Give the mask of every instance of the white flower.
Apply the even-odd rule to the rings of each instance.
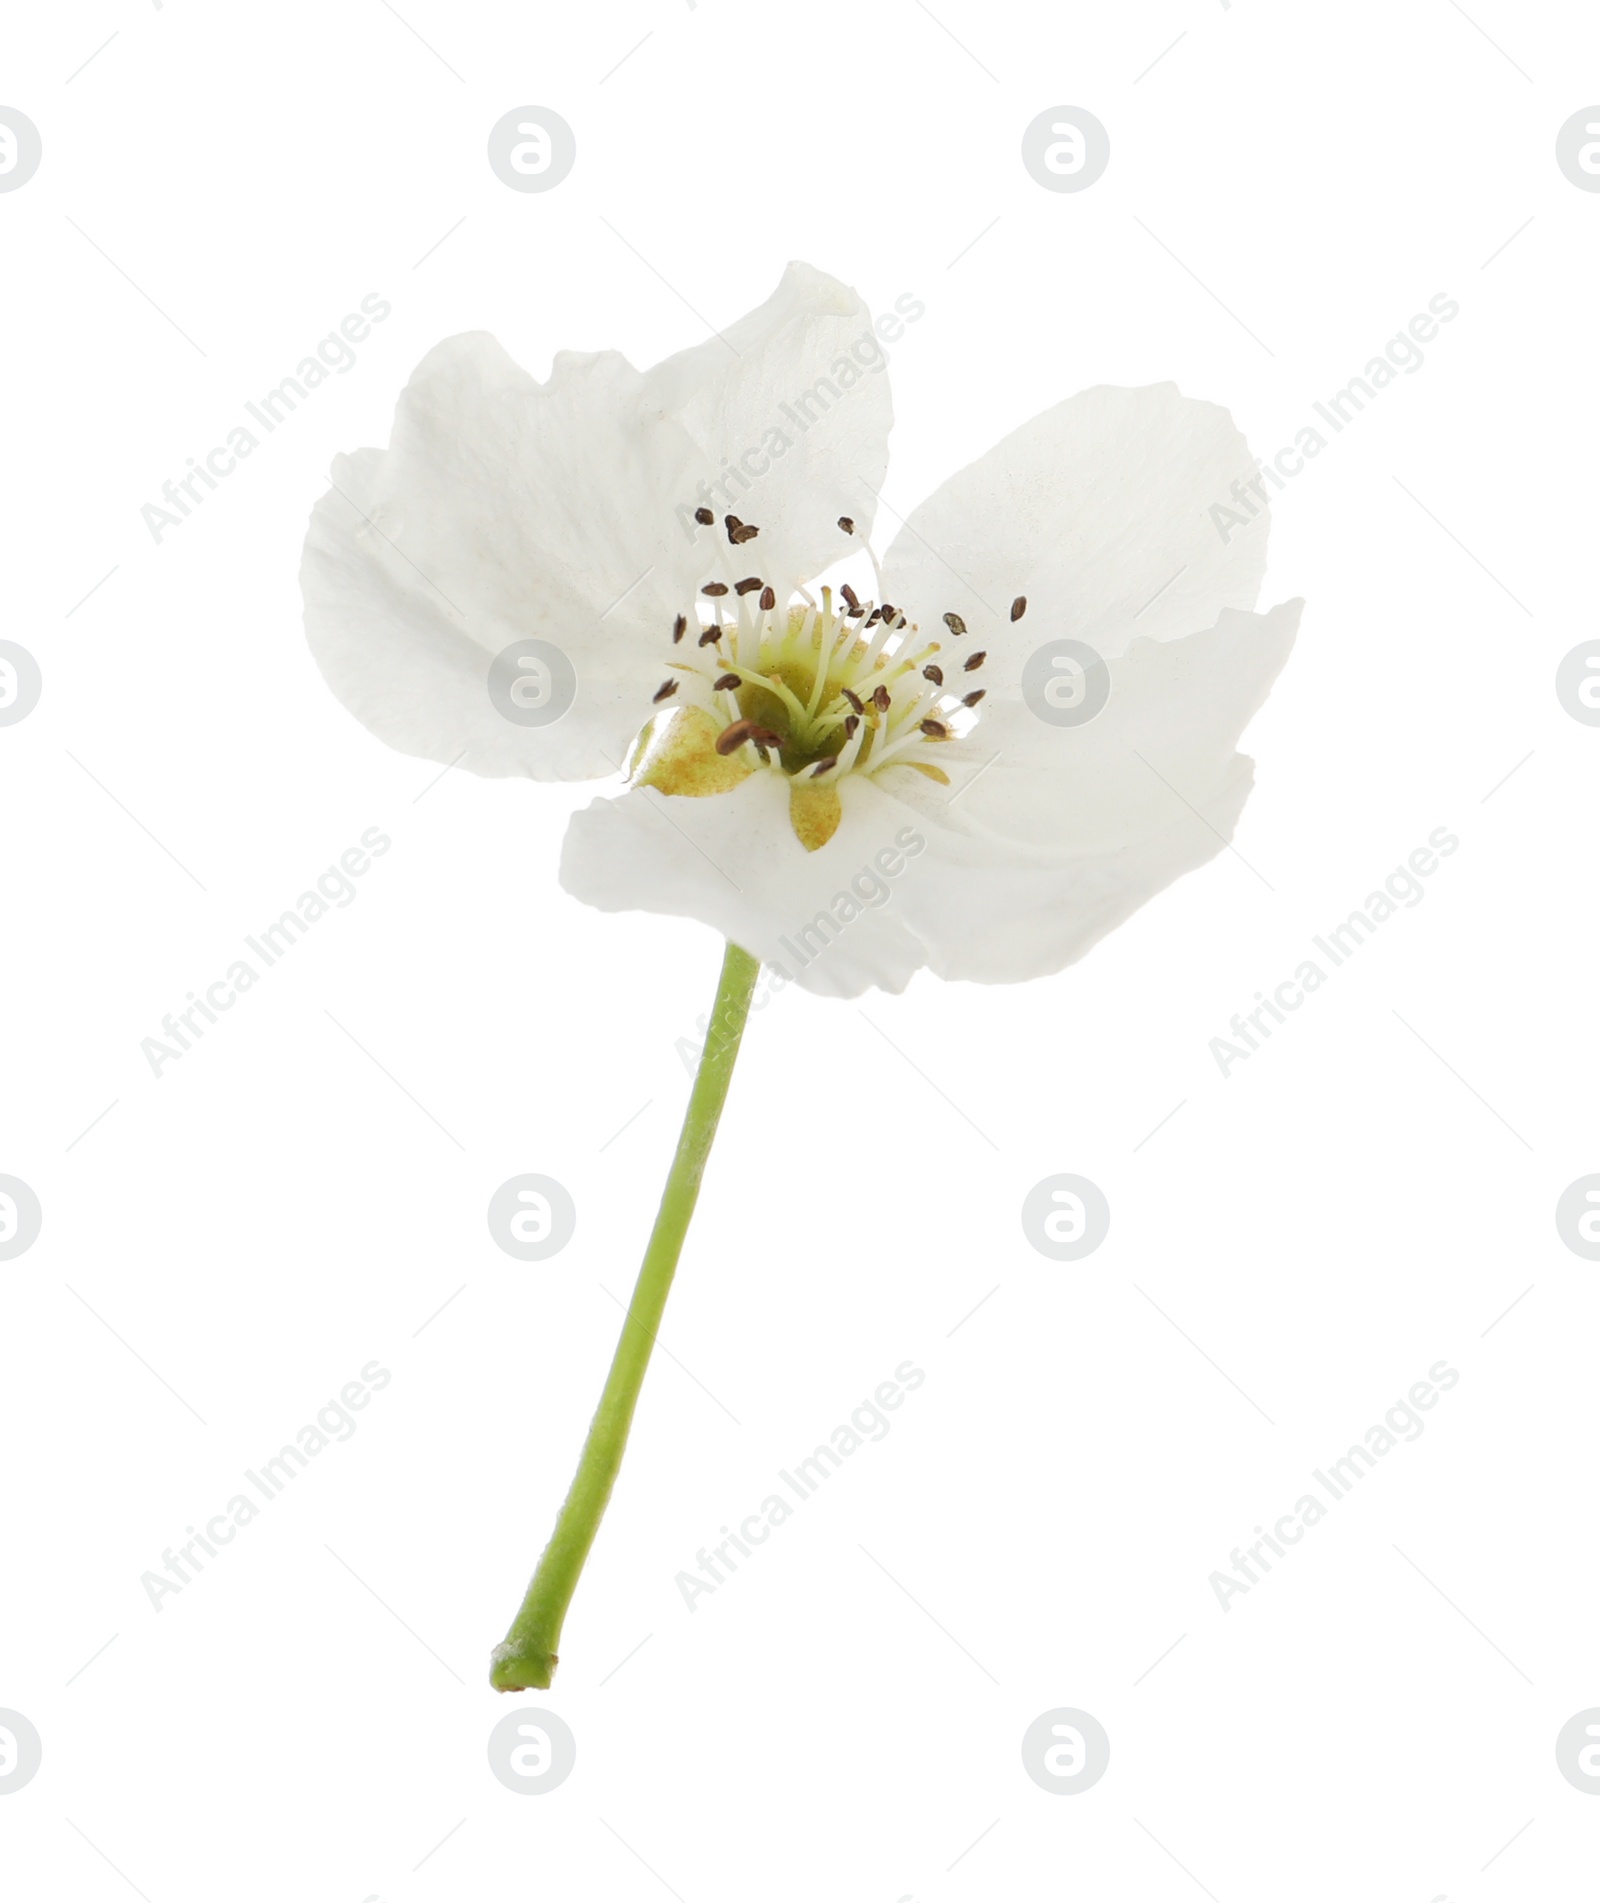
[[[1016,981],[1061,969],[1167,884],[1227,844],[1252,782],[1236,743],[1289,653],[1301,604],[1253,613],[1265,563],[1265,517],[1223,542],[1208,511],[1261,483],[1228,412],[1164,386],[1089,389],[1034,418],[941,487],[902,524],[862,596],[806,584],[869,543],[892,419],[884,357],[862,300],[828,276],[796,263],[769,301],[724,333],[641,374],[615,353],[559,355],[541,386],[482,334],[447,339],[425,358],[400,399],[390,448],[341,458],[311,525],[303,571],[310,645],[334,693],[390,746],[484,774],[577,780],[629,769],[629,789],[574,815],[563,854],[562,883],[588,904],[695,916],[818,993],[900,990],[921,965],[947,978]],[[1039,688],[1029,657],[1067,638],[1105,662]],[[1094,717],[1060,725],[1050,712],[1097,678],[1110,694]]]

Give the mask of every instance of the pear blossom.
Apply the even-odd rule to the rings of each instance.
[[[862,298],[813,267],[793,263],[769,300],[727,330],[641,373],[617,353],[560,354],[541,384],[482,333],[449,338],[425,356],[400,398],[389,447],[341,457],[312,521],[302,570],[309,644],[330,688],[377,737],[403,751],[486,775],[564,781],[623,775],[625,784],[573,815],[562,854],[562,884],[591,906],[693,917],[820,994],[902,989],[917,970],[983,982],[1020,981],[1062,969],[1180,875],[1212,859],[1231,839],[1253,779],[1237,744],[1290,652],[1301,603],[1255,612],[1266,561],[1266,512],[1224,541],[1211,522],[1213,503],[1262,492],[1255,462],[1226,410],[1162,385],[1088,388],[1018,426],[901,519],[881,501],[892,416],[885,354]],[[1083,717],[1055,718],[1088,671],[1099,686]],[[793,951],[806,928],[827,949],[802,964]],[[880,510],[895,529],[880,558],[873,539]],[[1067,671],[1040,684],[1040,662],[1059,652]]]

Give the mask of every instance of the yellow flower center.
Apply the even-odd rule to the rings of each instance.
[[[949,778],[932,756],[961,730],[984,693],[945,684],[950,667],[956,684],[983,663],[983,651],[940,665],[941,642],[920,640],[918,631],[893,604],[861,603],[850,588],[821,590],[821,606],[805,601],[779,602],[758,574],[733,582],[709,581],[700,592],[709,621],[680,614],[671,633],[676,653],[655,699],[661,710],[643,731],[632,761],[633,780],[671,796],[704,797],[728,791],[759,770],[780,774],[788,781],[791,825],[808,851],[828,843],[841,819],[839,783],[852,773],[874,776],[892,768],[911,768],[946,786]],[[756,532],[730,515],[726,520],[730,549],[753,539]],[[944,617],[951,637],[964,643],[967,631],[959,616]]]

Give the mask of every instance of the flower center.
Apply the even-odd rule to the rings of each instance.
[[[791,824],[808,851],[827,843],[840,820],[839,782],[848,775],[904,767],[949,785],[936,757],[939,747],[969,729],[984,690],[963,687],[986,657],[970,643],[965,625],[955,613],[943,616],[950,643],[969,649],[937,661],[947,644],[925,640],[895,605],[860,601],[850,585],[779,604],[775,589],[756,573],[734,580],[712,579],[702,585],[695,613],[677,616],[670,639],[677,651],[653,700],[663,711],[646,727],[633,761],[634,779],[668,794],[704,796],[729,790],[759,769],[781,774],[789,783]],[[729,515],[721,564],[731,575],[738,551],[760,531]],[[839,518],[841,531],[859,542],[850,518]],[[710,526],[711,511],[701,508],[695,519]]]

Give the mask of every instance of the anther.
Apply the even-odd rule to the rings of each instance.
[[[728,592],[727,584],[719,582],[708,582],[700,591],[704,596],[713,598],[725,596]]]
[[[880,613],[882,618],[886,623],[893,624],[899,615],[900,610],[886,602],[881,605]]]
[[[764,611],[770,611],[776,607],[776,595],[774,589],[769,586],[764,588],[759,599],[759,608]]]
[[[849,583],[845,582],[840,584],[840,593],[853,614],[860,610],[861,605],[857,596]]]
[[[726,691],[738,688],[742,683],[742,676],[736,673],[728,672],[717,678],[713,685],[715,691]]]
[[[846,739],[852,738],[854,734],[860,725],[860,716],[853,714],[847,716],[843,724],[843,729]]]
[[[985,697],[986,690],[978,689],[969,693],[962,698],[962,705],[969,708],[974,706]]]
[[[847,516],[840,516],[838,520],[838,527],[848,535],[854,535],[855,527],[853,520]]]
[[[653,703],[661,703],[677,693],[678,683],[674,679],[663,682],[652,697]]]
[[[722,633],[721,624],[714,624],[701,632],[698,645],[702,647],[719,643]]]
[[[703,506],[696,509],[694,513],[694,520],[701,525],[711,525],[714,521],[714,515],[710,509]]]
[[[743,524],[739,518],[730,514],[725,519],[725,527],[731,544],[740,545],[756,538],[760,531],[756,526]]]
[[[939,739],[948,737],[948,730],[944,723],[931,718],[920,721],[921,731],[930,738]]]
[[[714,743],[716,752],[726,757],[747,741],[752,741],[760,748],[764,746],[782,747],[782,738],[751,720],[745,719],[733,723],[722,731]]]
[[[982,665],[986,658],[986,650],[980,650],[967,657],[963,664],[963,670],[970,672]]]
[[[1010,611],[1010,618],[1013,623],[1021,619],[1026,610],[1027,602],[1026,596],[1018,596],[1013,601]]]
[[[923,676],[937,686],[943,684],[944,676],[942,671],[936,664],[930,664],[922,669]]]
[[[759,576],[744,578],[735,585],[735,593],[742,597],[763,588],[765,585]]]
[[[945,624],[954,635],[963,636],[968,632],[963,618],[953,612],[946,612],[942,617]]]
[[[889,712],[891,704],[891,698],[887,687],[881,684],[876,687],[872,696],[872,705],[881,713]]]
[[[811,777],[820,777],[838,765],[838,755],[820,761],[812,770]]]
[[[680,642],[687,628],[687,617],[680,613],[675,619],[672,637],[674,644]]]
[[[842,687],[841,693],[856,715],[864,714],[864,703],[847,687]]]

